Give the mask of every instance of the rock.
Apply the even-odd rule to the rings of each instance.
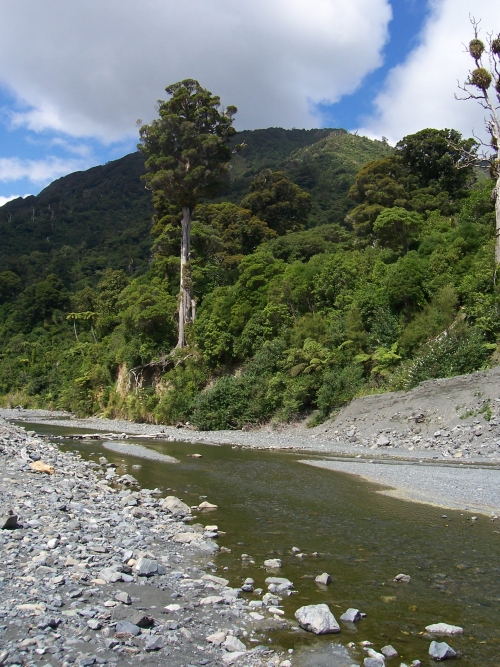
[[[144,646],[144,650],[147,652],[151,652],[159,650],[164,647],[163,637],[159,635],[149,635],[146,639]]]
[[[382,662],[374,658],[370,657],[366,657],[364,660],[364,667],[382,667],[386,664],[383,660]]]
[[[353,608],[349,608],[345,613],[340,616],[340,620],[345,622],[349,622],[353,623],[359,621],[361,617],[360,612],[358,609]]]
[[[178,498],[174,496],[168,496],[162,501],[161,505],[163,508],[169,510],[173,515],[178,516],[186,516],[191,514],[191,510],[190,507]]]
[[[317,635],[331,633],[336,633],[340,632],[340,628],[335,618],[326,604],[319,604],[317,605],[307,605],[300,608],[295,612],[295,617],[302,628]]]
[[[379,446],[388,446],[391,444],[390,441],[390,439],[385,435],[383,434],[378,437],[376,444]]]
[[[229,580],[228,580],[224,578],[206,574],[202,576],[202,580],[210,582],[217,584],[221,586],[226,586],[229,584]]]
[[[378,652],[371,648],[368,648],[364,650],[366,650],[369,658],[374,660],[377,661],[378,665],[385,665],[385,656],[381,653]]]
[[[463,628],[459,626],[450,625],[445,623],[438,623],[429,625],[425,628],[427,632],[438,635],[445,635],[450,636],[459,635],[463,634]]]
[[[97,630],[96,631],[102,628],[101,622],[96,619],[89,619],[87,622],[88,627],[93,630]]]
[[[290,590],[294,588],[294,584],[288,579],[280,577],[268,577],[264,580],[267,586],[275,585],[280,587],[284,590],[289,588]],[[253,579],[252,582],[253,584]]]
[[[56,548],[59,544],[60,542],[58,538],[53,538],[47,541],[47,548],[52,550]]]
[[[266,593],[263,597],[262,601],[264,605],[269,606],[277,606],[279,603],[279,597],[271,593]]]
[[[264,567],[269,568],[277,569],[281,568],[282,564],[282,563],[281,559],[275,558],[271,559],[268,559],[264,561]]]
[[[222,661],[223,663],[228,665],[232,664],[238,660],[241,656],[246,655],[244,654],[246,653],[237,651],[235,652],[231,652],[227,653],[222,657]]]
[[[199,542],[202,540],[202,536],[197,533],[191,533],[188,532],[184,533],[178,533],[173,536],[173,541],[182,544],[189,544],[193,542]]]
[[[331,577],[329,574],[325,572],[315,578],[315,582],[318,584],[327,585],[331,582]]]
[[[198,507],[199,510],[210,509],[216,509],[219,507],[218,506],[207,501],[203,501]]]
[[[431,658],[437,661],[445,660],[446,659],[456,657],[457,653],[445,642],[439,642],[433,641],[430,645],[429,650],[429,654]]]
[[[394,648],[392,645],[386,645],[379,651],[386,657],[384,658],[390,659],[395,657],[399,654],[398,653]]]
[[[246,646],[236,637],[229,635],[223,643],[224,648],[229,652],[246,652]]]
[[[40,460],[33,462],[30,466],[31,469],[36,472],[48,474],[52,475],[56,472],[55,471],[54,467],[45,463]]]
[[[128,593],[124,591],[119,591],[115,596],[115,600],[122,603],[126,605],[130,605],[132,602],[132,600]]]
[[[402,574],[398,574],[393,580],[394,582],[403,583],[410,583],[411,581],[411,577],[408,575],[404,574],[400,573]]]
[[[129,616],[127,620],[134,625],[140,628],[148,628],[154,625],[154,619],[146,614],[140,610],[136,610]]]
[[[200,605],[204,605],[223,604],[225,599],[221,596],[210,596],[200,599]]]
[[[158,563],[156,560],[145,558],[139,558],[134,566],[134,572],[139,576],[151,576],[158,573]]]
[[[115,629],[116,633],[124,634],[128,634],[134,636],[139,635],[141,631],[139,627],[127,620],[122,620],[117,622]]]
[[[9,510],[7,514],[0,517],[0,525],[1,529],[14,529],[18,527],[18,523],[17,522],[18,516],[14,514],[12,510]]]
[[[99,572],[98,578],[103,580],[108,583],[114,583],[122,580],[122,573],[117,571],[115,568],[108,567],[110,568],[105,568]]]
[[[164,607],[164,611],[167,613],[173,613],[181,610],[181,606],[178,604],[174,604],[171,604]]]
[[[213,646],[218,647],[225,641],[226,637],[226,633],[222,631],[219,631],[215,633],[206,637],[206,641],[212,644]]]

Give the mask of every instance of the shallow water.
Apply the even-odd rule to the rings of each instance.
[[[60,441],[61,449],[79,451],[85,459],[95,460],[102,455],[122,467],[117,471],[132,473],[144,488],[161,488],[165,493],[177,495],[190,505],[199,504],[201,495],[220,508],[198,516],[198,521],[216,525],[228,533],[218,541],[233,551],[214,558],[219,570],[236,587],[250,575],[261,588],[268,573],[261,567],[264,560],[275,555],[284,561],[279,575],[292,579],[298,592],[283,601],[286,617],[292,619],[294,611],[303,604],[327,603],[337,618],[349,607],[358,608],[368,616],[350,628],[343,624],[341,634],[316,638],[301,631],[275,633],[272,638],[275,644],[303,652],[293,665],[337,666],[362,663],[363,653],[356,648],[347,662],[330,645],[370,640],[376,649],[391,643],[401,654],[388,665],[420,659],[424,665],[430,664],[428,650],[430,639],[420,636],[426,625],[442,621],[464,627],[464,637],[445,639],[459,653],[461,666],[498,665],[500,648],[500,523],[481,516],[473,523],[469,514],[404,501],[374,493],[375,486],[352,476],[302,465],[296,460],[305,458],[303,451],[298,454],[131,438],[125,442],[141,444],[181,460],[179,464],[161,463],[123,455],[104,449],[99,441]],[[65,435],[84,431],[55,425],[26,425],[41,434]],[[313,578],[324,571],[333,576],[329,587],[316,586]],[[411,574],[411,584],[396,584],[392,580],[399,573]],[[256,565],[241,562],[241,553],[250,554]],[[300,559],[290,552],[296,546],[307,555]],[[322,653],[311,661],[310,648]],[[204,458],[188,458],[188,454],[197,452]]]

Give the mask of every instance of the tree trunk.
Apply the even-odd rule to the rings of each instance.
[[[498,176],[493,194],[495,203],[495,215],[496,219],[495,228],[496,232],[495,255],[495,259],[496,265],[500,265],[500,173]]]
[[[182,207],[181,234],[180,276],[180,293],[179,312],[178,339],[177,348],[183,348],[186,342],[185,337],[185,333],[186,325],[192,323],[194,319],[195,305],[192,296],[192,284],[189,267],[190,255],[190,242],[192,209],[188,207]]]

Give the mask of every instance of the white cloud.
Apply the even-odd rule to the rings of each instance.
[[[221,97],[224,103],[238,105],[237,125],[241,128],[280,126],[312,127],[319,122],[313,112],[315,102],[337,102],[343,94],[353,92],[368,72],[381,65],[380,52],[387,38],[387,28],[391,15],[389,0],[255,0],[245,2],[230,0],[77,0],[24,0],[20,2],[0,0],[0,80],[14,92],[28,109],[12,116],[12,123],[38,131],[49,129],[62,131],[74,136],[93,136],[109,142],[136,135],[135,120],[139,117],[149,120],[153,117],[156,99],[165,97],[165,85],[184,78],[194,78]]]
[[[384,89],[376,100],[377,113],[371,118],[367,119],[359,133],[377,137],[385,134],[393,143],[406,135],[427,127],[459,129],[467,138],[474,133],[484,136],[484,111],[475,101],[457,101],[453,96],[458,92],[457,81],[464,82],[474,62],[465,51],[465,46],[473,36],[469,16],[472,12],[475,18],[481,21],[482,34],[485,39],[488,32],[500,32],[500,3],[496,0],[475,0],[472,8],[470,0],[431,0],[432,12],[421,36],[421,42],[404,63],[394,68],[388,75]]]
[[[25,160],[17,158],[0,158],[0,182],[6,182],[26,179],[35,184],[42,184],[47,183],[59,177],[72,172],[88,168],[90,165],[85,161],[70,159],[63,159],[55,157],[47,157],[49,158],[38,160]]]
[[[21,197],[22,198],[29,196],[31,196],[28,194],[24,194],[26,195],[18,195],[4,196],[0,196],[0,207],[7,203],[8,202]]]

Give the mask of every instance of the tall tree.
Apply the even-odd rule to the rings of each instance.
[[[233,117],[237,110],[233,105],[221,109],[220,98],[204,88],[195,80],[187,79],[167,87],[166,91],[171,97],[166,101],[158,100],[158,118],[141,126],[139,148],[145,156],[148,172],[144,177],[148,188],[153,192],[153,201],[158,216],[165,219],[165,224],[180,224],[181,232],[179,318],[177,347],[184,347],[186,343],[186,326],[194,321],[195,309],[189,263],[190,259],[191,225],[193,212],[200,200],[218,195],[228,171],[231,152],[228,141],[236,132],[233,126]]]
[[[490,137],[493,154],[488,158],[490,163],[492,177],[495,183],[492,193],[492,197],[495,203],[496,231],[495,259],[497,266],[500,262],[500,113],[500,33],[495,37],[489,33],[486,45],[479,37],[479,22],[471,18],[474,34],[474,38],[469,42],[468,51],[475,64],[475,68],[469,74],[468,78],[460,88],[466,93],[466,97],[457,99],[475,99],[487,112],[485,120],[486,129]],[[486,58],[488,66],[484,66]]]

